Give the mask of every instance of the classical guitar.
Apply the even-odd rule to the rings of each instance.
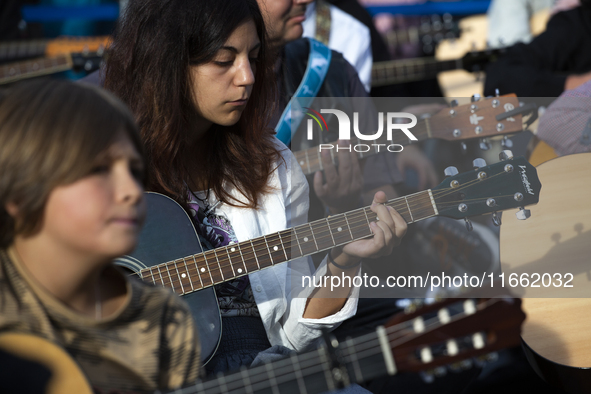
[[[519,132],[523,131],[522,115],[517,115],[498,120],[502,115],[519,107],[519,101],[515,94],[510,94],[499,97],[490,98],[440,111],[437,113],[417,122],[411,131],[419,141],[435,138],[450,141],[463,141],[476,138],[486,138]],[[323,169],[319,145],[305,150],[294,152],[297,161],[300,165],[305,175],[312,174]],[[402,133],[392,133],[392,140],[387,140],[385,133],[382,137],[372,142],[373,147],[366,151],[356,152],[357,158],[362,159],[376,154],[381,151],[377,144],[397,144],[405,146],[412,142]],[[360,141],[356,136],[351,139],[351,145],[366,143],[368,141]],[[334,164],[338,163],[337,156],[331,148],[331,157]]]
[[[520,329],[525,317],[520,307],[521,300],[512,298],[466,298],[462,299],[447,299],[434,304],[418,307],[414,312],[397,314],[373,332],[340,343],[327,334],[324,343],[315,350],[235,373],[220,375],[174,391],[169,394],[209,393],[253,393],[312,394],[324,392],[383,376],[407,372],[423,372],[425,378],[432,380],[447,373],[448,369],[452,371],[468,369],[474,364],[486,362],[488,354],[507,347],[516,346],[519,342]],[[35,358],[49,365],[66,366],[62,369],[68,373],[54,377],[52,388],[59,390],[46,393],[90,393],[90,389],[85,383],[85,378],[65,352],[53,344],[45,343],[42,339],[22,334],[7,334],[0,337],[0,349],[21,356],[22,348],[41,343]]]
[[[538,204],[531,209],[532,218],[525,223],[518,223],[511,217],[505,218],[500,234],[500,251],[503,270],[507,272],[537,274],[542,276],[539,287],[526,289],[523,305],[528,317],[522,336],[527,357],[535,370],[549,383],[571,393],[591,393],[591,336],[588,331],[591,326],[591,301],[588,297],[589,291],[589,257],[591,253],[591,210],[588,205],[591,192],[591,153],[581,153],[556,158],[541,164],[537,168],[539,177],[544,185],[544,192]],[[561,293],[548,284],[547,278],[563,271],[573,273],[572,289],[559,289],[575,291],[572,295]]]
[[[438,60],[434,57],[430,57],[406,59],[378,62],[374,63],[372,67],[371,82],[372,87],[391,85],[401,83],[435,78],[440,73],[446,71],[458,70],[462,69],[471,72],[483,71],[486,64],[496,61],[499,56],[503,53],[504,49],[490,49],[482,51],[475,51],[469,52],[460,58],[449,60]]]
[[[203,252],[191,220],[182,207],[166,196],[147,192],[148,215],[136,250],[130,255],[118,259],[116,263],[133,271],[145,281],[170,288],[178,294],[183,295],[190,306],[195,317],[202,341],[201,352],[204,364],[211,358],[220,340],[221,317],[213,286],[226,281],[303,256],[309,255],[357,240],[371,236],[370,222],[376,220],[376,214],[366,207],[228,246]],[[449,177],[435,188],[391,200],[386,204],[396,209],[408,224],[439,215],[458,219],[537,203],[539,196],[540,185],[534,168],[523,158],[512,158],[503,162],[481,167],[469,172]]]
[[[24,40],[0,42],[0,63],[40,57],[51,57],[70,53],[83,52],[98,52],[104,50],[110,45],[111,36],[99,36],[97,37],[60,37],[53,39],[44,39]]]
[[[0,65],[0,85],[13,82],[24,79],[29,78],[52,74],[64,71],[71,70],[79,71],[83,70],[90,72],[99,68],[102,60],[103,52],[92,52],[90,53],[72,53],[56,55],[51,57],[42,58]]]
[[[10,388],[12,393],[20,392],[19,387],[25,392],[30,393],[34,390],[40,394],[59,394],[64,393],[91,394],[92,390],[79,367],[71,357],[59,346],[40,337],[21,333],[6,332],[0,334],[0,353],[4,362],[12,362],[8,365],[1,365],[3,370],[0,374],[0,387],[3,393]],[[18,382],[19,378],[25,378],[28,373],[34,373],[26,383]],[[28,371],[17,370],[13,369],[25,366],[29,367]],[[32,369],[33,366],[40,369]],[[19,365],[20,361],[24,364]]]

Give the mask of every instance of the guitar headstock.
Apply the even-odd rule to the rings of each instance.
[[[506,48],[499,48],[493,49],[489,48],[482,51],[471,51],[465,54],[461,59],[463,69],[469,72],[475,72],[484,71],[485,66],[489,63],[495,62],[506,50]]]
[[[90,52],[103,52],[111,43],[111,36],[99,36],[97,37],[60,37],[49,42],[45,50],[45,56],[49,57],[64,54],[83,52],[87,53]]]
[[[446,299],[437,303],[421,307],[412,313],[395,315],[385,326],[397,370],[406,372],[435,371],[440,367],[448,365],[452,367],[462,362],[470,364],[470,359],[520,344],[521,326],[525,319],[525,315],[521,308],[521,300],[512,298],[468,298],[466,299]]]
[[[539,200],[539,195],[541,188],[541,184],[538,178],[536,169],[523,157],[509,159],[487,166],[479,164],[483,159],[476,159],[474,164],[480,166],[472,171],[448,177],[440,184],[431,190],[439,215],[457,219],[515,208],[522,209],[518,214],[525,212],[522,208],[527,205],[536,204]],[[503,151],[501,155],[510,155],[510,151]]]
[[[500,121],[496,120],[496,116],[515,109],[519,107],[519,101],[515,94],[511,94],[502,96],[490,98],[442,110],[430,117],[432,133],[432,137],[443,139],[450,141],[459,141],[476,138],[484,138],[509,134],[519,132],[523,130],[522,119],[522,115],[517,115]]]
[[[72,62],[72,68],[76,71],[82,71],[91,72],[99,69],[102,61],[102,54],[96,53],[73,53],[69,56],[71,56]]]

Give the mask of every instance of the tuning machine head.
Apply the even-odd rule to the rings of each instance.
[[[481,158],[477,158],[473,160],[473,165],[474,169],[478,169],[486,166],[487,165],[485,160]]]
[[[491,148],[491,144],[488,138],[482,138],[480,141],[479,146],[481,150],[488,150]]]
[[[527,220],[530,216],[531,218],[531,211],[522,207],[519,207],[519,211],[515,213],[518,220]]]
[[[473,225],[469,218],[464,218],[466,227],[468,231],[473,231]]]
[[[494,225],[498,227],[502,224],[501,220],[501,216],[496,212],[493,212],[492,215],[492,221]]]
[[[502,161],[510,160],[514,158],[512,151],[510,150],[504,150],[499,153],[499,159]]]
[[[446,177],[453,176],[457,175],[459,172],[457,168],[453,166],[449,166],[451,167],[447,167],[444,171],[444,174]]]
[[[481,95],[477,93],[473,95],[472,94],[471,101],[471,102],[475,102],[480,101],[481,97]]]
[[[511,148],[513,147],[513,143],[509,138],[508,136],[504,136],[502,140],[501,141],[501,146],[504,148]]]

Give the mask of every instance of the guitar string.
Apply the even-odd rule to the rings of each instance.
[[[354,349],[350,346],[345,345],[342,356],[344,362],[348,363],[352,363],[352,354],[355,354],[355,358],[369,357],[383,353],[382,345],[377,338],[375,331],[355,338],[353,339],[362,345],[357,344]],[[402,332],[397,327],[409,322],[403,322],[386,328],[390,348],[396,347],[413,340],[441,326],[446,325],[440,323],[438,317],[425,320],[425,330],[419,333],[413,331],[412,335],[408,335],[398,338],[391,338],[393,333]],[[313,372],[318,372],[318,367],[325,364],[321,362],[317,362],[318,358],[318,350],[296,356],[300,370],[304,375],[306,370],[310,370]],[[293,365],[281,365],[273,370],[275,379],[278,384],[288,382],[293,380]],[[250,387],[259,384],[264,386],[256,390],[271,386],[269,384],[268,374],[264,371],[249,375]],[[242,377],[236,374],[226,376],[222,376],[224,383],[229,390],[233,389],[232,384],[237,383],[239,387],[244,387]],[[198,383],[194,386],[185,387],[185,389],[194,388],[201,384],[204,389],[219,389],[219,377],[214,379]],[[501,299],[490,299],[478,305],[480,311],[502,301]],[[473,314],[462,311],[453,316],[451,322],[456,323],[466,317]],[[186,391],[180,391],[183,393],[190,393]],[[285,376],[287,379],[280,379]]]
[[[372,217],[371,221],[374,221],[374,216],[378,216],[374,212],[370,210],[367,207],[361,208],[352,211],[346,214],[348,220],[350,215],[355,226],[349,226],[351,232],[354,230],[365,229],[367,221],[370,215]],[[177,279],[172,279],[172,275],[169,273],[170,269],[166,266],[174,264],[175,265],[174,270],[178,270],[177,262],[186,262],[187,258],[192,259],[195,257],[193,256],[189,256],[184,258],[178,259],[171,262],[162,263],[140,271],[145,273],[150,272],[148,275],[153,277],[152,269],[155,267],[159,269],[162,265],[169,274],[169,279],[171,279],[169,282],[172,287],[174,287],[173,281],[176,284]],[[458,191],[471,185],[471,183],[480,182],[486,181],[487,179],[491,179],[497,176],[505,173],[501,173],[494,175],[483,180],[476,179],[467,183],[456,188],[450,188],[446,190],[439,192],[437,198],[442,198],[439,196],[444,196],[446,193],[451,194],[447,190],[454,192]],[[251,241],[258,241],[257,245],[263,248],[258,250],[260,253],[261,249],[265,255],[266,253],[264,252],[267,244],[266,237],[260,237]],[[404,207],[403,203],[404,204],[408,203],[406,201],[402,202],[399,198],[388,201],[385,205],[390,205],[397,203]],[[327,237],[332,234],[328,221],[327,220],[328,232],[320,232],[318,236]],[[464,199],[464,200],[452,202],[446,202],[441,204],[440,206],[444,204],[450,205],[454,205],[458,202],[469,202],[473,200],[467,199],[469,200]],[[229,264],[224,264],[223,268],[230,268],[234,273],[233,267],[233,263],[229,260]],[[430,207],[431,209],[429,202],[422,207],[418,206],[420,207],[415,208],[415,213],[420,209]],[[200,257],[203,256],[204,260],[207,261],[207,257],[206,254],[211,251],[200,253]],[[226,254],[230,254],[227,249],[229,248],[238,246],[240,244],[235,244],[226,247]],[[209,274],[213,286],[215,283],[211,274],[211,270],[205,274]],[[220,272],[222,270],[222,266],[220,263],[219,259],[215,258],[217,263],[220,268]],[[251,245],[253,245],[253,253],[256,253],[257,250],[254,247],[254,242],[251,242]],[[193,268],[189,268],[189,272],[191,276],[195,276],[191,272],[193,273]],[[345,220],[345,216],[340,216],[335,219]],[[311,225],[315,223],[322,222],[323,220],[312,222],[308,224]],[[198,267],[194,269],[201,278]],[[289,237],[292,244],[295,243],[291,239],[291,234],[290,232]],[[296,241],[301,248],[301,245],[297,237]],[[362,226],[358,226],[355,224],[363,222]],[[183,283],[179,276],[178,283]],[[424,192],[415,193],[415,195],[426,193]],[[496,196],[497,198],[502,197],[508,197],[506,196]],[[246,269],[246,261],[243,262]],[[307,229],[302,232],[307,233]],[[263,242],[265,242],[265,247],[263,247]],[[158,280],[153,280],[155,284]],[[282,231],[290,231],[290,229]],[[272,265],[274,264],[271,258]],[[310,234],[314,237],[313,233]],[[406,200],[407,199],[403,197],[402,198]],[[362,212],[356,212],[360,210]],[[371,233],[367,235],[368,237]],[[218,249],[223,249],[222,247]],[[248,253],[248,248],[246,248]],[[207,285],[203,287],[208,287]],[[297,230],[297,226],[295,229]],[[328,246],[329,248],[332,246]],[[271,251],[267,249],[269,252]],[[477,200],[479,199],[472,199]],[[302,231],[303,229],[299,230]],[[359,220],[356,219],[359,218]]]
[[[206,254],[210,254],[209,258],[213,261],[214,269],[216,269],[215,264],[216,262],[223,274],[225,268],[227,275],[231,269],[230,275],[239,276],[235,274],[234,266],[239,265],[244,265],[247,270],[248,271],[247,265],[251,266],[250,271],[256,270],[269,267],[275,264],[278,264],[286,261],[286,260],[276,263],[273,260],[269,254],[269,262],[272,264],[259,268],[258,257],[265,258],[270,251],[267,246],[268,244],[265,238],[261,238],[263,239],[251,242],[252,247],[246,247],[241,256],[242,262],[232,262],[231,256],[225,257],[223,250],[224,248],[228,249],[229,247],[216,248],[214,253],[211,253],[214,251],[208,251],[200,255],[199,259],[201,263],[206,262],[208,258],[207,258]],[[166,272],[169,272],[169,278],[164,285],[170,284],[171,287],[176,287],[178,283],[183,283],[181,278],[179,277],[179,273],[173,273],[179,270],[178,264],[180,263],[181,265],[188,264],[185,270],[181,267],[180,271],[186,272],[195,279],[199,276],[200,280],[204,279],[199,272],[198,265],[194,269],[193,266],[198,262],[190,262],[191,258],[189,258],[189,263],[187,264],[187,257],[183,259],[178,259],[172,262],[164,263]],[[362,223],[360,226],[356,225],[350,226],[352,232],[356,232],[360,229],[367,230],[367,219],[361,216],[360,220],[353,223]],[[315,238],[317,243],[325,242],[321,238],[332,238],[331,232],[329,227],[329,231],[320,232]],[[217,283],[221,283],[221,282],[213,280],[212,270],[210,269],[205,272],[207,281],[207,275],[210,276],[211,285],[203,286],[202,287],[208,287]],[[146,277],[150,276],[154,277],[153,273],[151,269],[146,269],[141,272],[149,273]],[[336,246],[331,242],[327,247],[319,248],[321,250],[327,249]],[[283,238],[289,238],[291,243],[293,244],[297,243],[297,237],[295,242],[291,241],[291,233],[287,237],[285,233]],[[222,258],[215,257],[210,255],[218,252],[221,252]],[[249,254],[254,254],[253,257],[244,258],[244,256]],[[348,239],[341,244],[345,244],[352,241]],[[192,279],[188,278],[190,284],[194,286]],[[153,282],[157,284],[158,279],[154,278]],[[506,195],[504,196],[496,196],[499,197],[510,197],[510,195]],[[370,236],[372,233],[368,233],[365,237]],[[226,254],[229,255],[230,251],[226,250]],[[245,275],[249,272],[246,272],[239,275]],[[304,253],[304,255],[313,254],[311,253]],[[171,268],[173,271],[172,275],[170,272]],[[254,265],[256,259],[257,266]],[[461,200],[465,202],[470,200]],[[301,233],[307,234],[305,231]],[[314,237],[314,233],[310,235]],[[241,249],[239,245],[237,249]],[[174,265],[174,268],[169,266]],[[358,237],[359,240],[362,237]],[[235,251],[230,253],[236,253]],[[255,253],[257,257],[254,257]],[[194,276],[196,272],[197,276]],[[373,220],[373,218],[369,220]]]

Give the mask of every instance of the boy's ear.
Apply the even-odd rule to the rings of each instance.
[[[5,208],[7,212],[11,217],[15,218],[18,214],[19,209],[17,205],[13,202],[8,202],[5,206]]]

